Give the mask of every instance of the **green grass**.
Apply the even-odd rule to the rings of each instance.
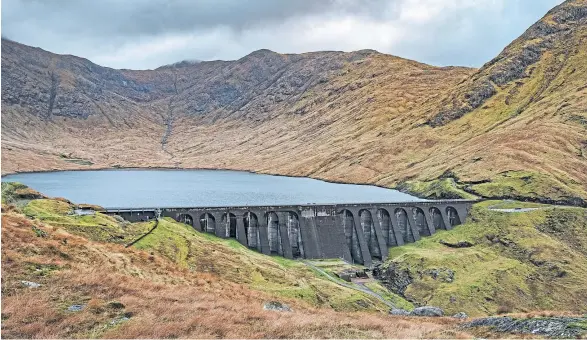
[[[214,273],[233,282],[245,284],[254,289],[268,293],[278,298],[293,298],[302,300],[310,304],[320,306],[328,306],[338,310],[359,310],[370,309],[385,310],[385,305],[370,296],[337,285],[321,275],[315,272],[300,262],[276,256],[267,256],[245,247],[233,239],[223,239],[210,234],[199,232],[187,225],[166,218],[161,220],[158,227],[150,234],[139,241],[134,246],[140,249],[157,252],[172,260],[179,265],[190,270]]]
[[[410,311],[414,308],[414,305],[399,295],[394,293],[390,291],[378,281],[366,282],[364,285],[374,292],[378,294],[388,301],[395,305],[397,309],[398,308]]]
[[[532,200],[543,200],[547,198],[561,203],[574,204],[573,200],[580,200],[582,190],[579,184],[570,180],[559,179],[553,176],[541,173],[526,171],[509,171],[492,177],[491,182],[470,185],[467,189],[483,197],[494,198],[522,198]]]
[[[14,204],[20,208],[25,205],[31,200],[44,197],[43,195],[21,183],[17,182],[1,182],[1,186],[2,204]]]
[[[412,282],[403,294],[407,299],[418,303],[439,306],[445,309],[449,314],[463,311],[471,315],[484,315],[502,312],[520,312],[536,310],[567,310],[580,311],[587,302],[587,295],[584,288],[587,284],[587,210],[579,208],[538,210],[524,213],[504,213],[488,211],[486,202],[475,205],[470,214],[469,222],[450,231],[440,231],[415,243],[390,249],[387,266],[393,262],[398,269],[409,272]],[[454,249],[441,245],[440,240],[451,242],[466,241],[473,243],[474,247]],[[442,273],[454,272],[454,280],[448,280]],[[434,277],[435,272],[441,274]]]
[[[453,178],[444,178],[430,181],[407,181],[397,186],[397,189],[403,191],[422,197],[433,199],[476,199],[476,196],[467,192],[462,189],[462,186],[457,184]]]
[[[94,241],[111,242],[125,244],[130,242],[149,230],[154,222],[130,223],[120,220],[114,217],[97,212],[93,215],[73,215],[74,205],[65,201],[54,199],[37,199],[29,202],[23,209],[23,213],[29,217],[38,219],[53,226],[62,227],[71,232],[88,238]]]
[[[505,209],[528,208],[546,208],[551,207],[550,205],[532,202],[526,202],[511,200],[488,200],[483,202],[478,206],[494,209]]]

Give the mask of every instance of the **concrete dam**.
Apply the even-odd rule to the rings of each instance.
[[[290,259],[297,258],[319,259],[324,258],[341,258],[348,262],[371,266],[374,261],[382,261],[386,259],[389,247],[399,246],[416,241],[425,236],[430,236],[438,230],[449,230],[465,221],[474,200],[439,200],[433,201],[398,203],[338,204],[320,204],[269,206],[200,207],[132,209],[116,208],[107,209],[105,213],[119,216],[131,222],[148,220],[160,217],[168,217],[191,226],[198,231],[210,233],[222,238],[235,238],[243,245],[267,255],[279,255]]]

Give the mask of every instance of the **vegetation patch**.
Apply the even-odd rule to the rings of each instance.
[[[505,213],[486,210],[487,203],[479,203],[473,207],[468,222],[449,231],[440,231],[415,243],[390,249],[389,260],[382,266],[380,278],[389,289],[404,297],[416,305],[432,305],[444,308],[449,314],[463,311],[473,316],[536,310],[567,310],[581,312],[587,302],[584,288],[587,284],[587,249],[585,243],[587,236],[587,210],[580,208],[556,208],[517,213]],[[468,241],[473,246],[464,248],[453,248],[442,244]]]
[[[58,199],[39,199],[30,201],[23,209],[23,212],[26,216],[40,220],[51,225],[65,228],[68,231],[88,238],[95,241],[120,243],[125,244],[137,238],[148,231],[152,226],[154,222],[150,222],[130,223],[119,218],[97,212],[91,215],[74,215],[73,211],[76,206],[66,201]]]
[[[290,298],[302,300],[310,304],[320,306],[328,306],[337,310],[386,310],[385,306],[379,301],[366,294],[360,293],[348,288],[341,287],[307,267],[303,263],[277,256],[268,256],[261,254],[242,245],[233,239],[222,239],[211,234],[198,232],[190,226],[175,221],[169,218],[160,219],[159,225],[154,231],[136,243],[134,247],[163,255],[188,270],[212,273],[230,281],[248,285],[253,289],[265,292],[279,298]]]
[[[72,157],[70,153],[69,155],[61,153],[60,156],[60,158],[67,162],[68,162],[80,165],[85,165],[89,166],[94,164],[93,162],[86,159]]]
[[[33,199],[45,198],[45,196],[21,183],[17,182],[2,182],[1,186],[2,204],[13,204],[22,205]]]
[[[478,197],[463,190],[463,185],[457,184],[453,178],[441,178],[436,180],[426,181],[406,181],[396,187],[396,189],[405,192],[418,196],[433,199],[476,199]]]
[[[490,198],[509,198],[523,200],[528,200],[545,203],[587,206],[587,202],[581,196],[582,189],[580,184],[573,181],[557,178],[551,175],[528,171],[508,171],[492,177],[491,181],[478,184],[467,185],[466,190],[474,193],[480,196]]]

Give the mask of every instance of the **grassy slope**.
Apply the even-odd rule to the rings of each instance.
[[[314,308],[304,299],[287,298],[279,299],[293,306],[294,312],[285,313],[262,310],[263,302],[275,299],[273,294],[250,289],[249,285],[231,282],[218,275],[184,268],[152,251],[148,252],[111,243],[97,242],[70,233],[63,228],[31,220],[15,211],[2,213],[2,336],[6,338],[98,338],[218,338],[311,338],[369,338],[454,336],[461,333],[452,329],[457,321],[448,319],[420,319],[416,322],[379,313],[353,312],[336,312],[329,308]],[[20,283],[21,279],[42,284],[40,288],[27,288]],[[79,312],[69,312],[68,307],[75,304],[86,306]]]
[[[247,249],[234,240],[227,240],[194,231],[191,227],[168,219],[162,220],[154,231],[130,248],[122,246],[143,235],[154,223],[130,223],[98,213],[92,216],[76,216],[70,214],[75,205],[62,200],[48,199],[30,200],[21,210],[12,203],[21,199],[14,191],[24,189],[21,185],[4,186],[2,224],[2,311],[3,337],[226,337],[350,337],[354,338],[443,336],[450,337],[464,333],[454,330],[455,321],[447,319],[436,320],[420,319],[416,322],[386,315],[387,307],[369,296],[334,284],[300,263],[278,257],[269,257]],[[269,300],[284,301],[294,308],[293,314],[262,311],[262,303]],[[24,287],[19,280],[38,282],[43,286],[33,289]],[[82,312],[70,312],[66,309],[73,304],[86,305]],[[397,296],[389,295],[390,299],[401,302]]]
[[[302,263],[277,257],[268,257],[248,249],[232,239],[221,239],[209,234],[200,233],[188,226],[169,219],[162,219],[154,231],[133,245],[136,248],[166,257],[185,270],[211,273],[231,282],[242,284],[256,290],[263,291],[277,298],[292,298],[302,300],[313,306],[323,306],[345,311],[360,310],[387,310],[385,305],[369,296],[334,284],[308,268]],[[154,222],[131,223],[103,214],[80,216],[68,215],[74,206],[69,203],[52,199],[38,199],[28,203],[22,210],[25,215],[42,221],[56,227],[62,227],[69,232],[82,236],[94,241],[127,244],[137,239],[153,227]]]
[[[579,208],[554,208],[522,213],[504,213],[488,211],[486,207],[511,208],[517,206],[510,202],[487,201],[474,206],[469,222],[450,231],[441,231],[418,242],[390,250],[390,259],[386,264],[394,263],[399,271],[407,271],[413,282],[405,290],[404,295],[415,302],[443,307],[450,313],[464,311],[472,315],[483,315],[507,312],[520,312],[538,310],[566,310],[584,313],[587,302],[587,210]],[[451,242],[466,241],[473,243],[472,247],[454,249],[441,244],[440,240]],[[449,280],[448,271],[454,271],[454,280]],[[439,273],[436,278],[431,274],[435,271]]]

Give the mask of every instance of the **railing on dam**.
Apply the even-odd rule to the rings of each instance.
[[[342,258],[350,262],[371,266],[374,260],[386,260],[388,248],[414,242],[425,236],[429,236],[440,229],[449,230],[465,221],[474,200],[439,200],[431,201],[396,203],[285,205],[273,206],[194,207],[129,209],[119,208],[106,209],[105,213],[119,215],[128,221],[138,221],[156,218],[158,214],[192,226],[198,231],[211,233],[223,238],[235,238],[243,245],[269,255],[274,254],[290,258]]]

